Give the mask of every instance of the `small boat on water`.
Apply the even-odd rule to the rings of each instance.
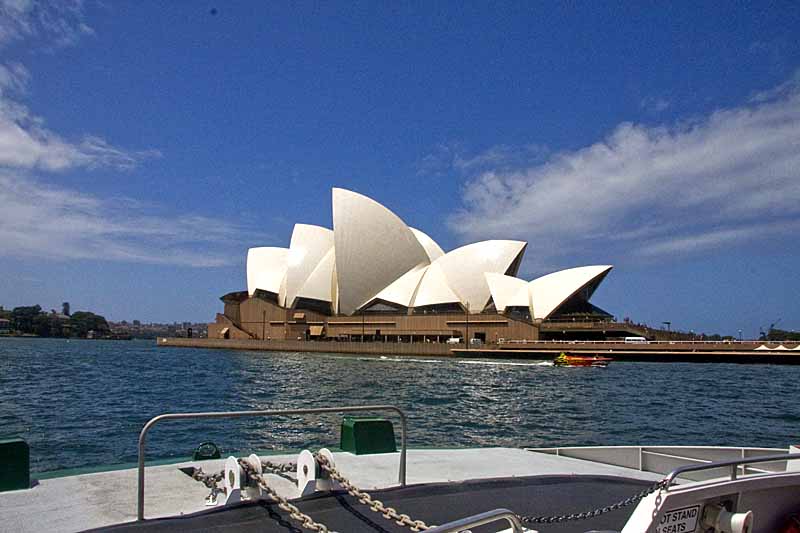
[[[562,351],[554,360],[554,366],[577,367],[606,367],[613,360],[612,358],[597,356],[581,356],[568,354]]]

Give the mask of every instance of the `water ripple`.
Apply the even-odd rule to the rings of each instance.
[[[614,363],[607,369],[561,369],[542,362],[426,359],[159,348],[149,341],[120,342],[1,338],[0,343],[0,438],[23,436],[32,446],[32,470],[37,471],[135,461],[138,432],[148,419],[163,412],[282,408],[385,403],[395,404],[408,412],[411,446],[526,446],[654,444],[739,445],[783,447],[796,440],[800,406],[790,400],[800,376],[800,368],[763,365]],[[211,439],[227,451],[298,448],[306,446],[337,445],[339,416],[302,416],[259,420],[170,422],[155,428],[148,440],[149,457],[186,457],[199,442]]]

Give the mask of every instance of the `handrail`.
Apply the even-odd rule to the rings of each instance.
[[[354,406],[300,409],[259,410],[221,412],[175,413],[159,415],[149,420],[144,426],[140,434],[138,444],[138,483],[137,506],[137,520],[144,520],[145,453],[145,443],[147,432],[156,424],[164,420],[187,419],[236,418],[263,416],[283,416],[309,414],[378,411],[392,411],[398,414],[401,420],[401,447],[398,480],[402,487],[406,485],[407,428],[407,418],[404,412],[394,405],[371,405],[369,406]]]
[[[518,515],[508,509],[500,508],[494,510],[481,513],[468,517],[453,521],[434,527],[428,529],[426,533],[457,533],[471,527],[475,527],[504,519],[510,523],[513,533],[522,533],[524,530]]]
[[[678,476],[687,472],[706,470],[729,467],[731,467],[730,480],[737,480],[737,470],[739,466],[758,463],[785,461],[800,459],[800,454],[781,454],[779,455],[773,455],[716,462],[699,465],[689,465],[677,468],[670,472],[665,478],[666,484],[665,489],[668,490]]]

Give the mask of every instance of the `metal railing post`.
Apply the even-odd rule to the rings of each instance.
[[[236,418],[264,416],[286,416],[312,414],[325,414],[350,412],[391,411],[396,413],[401,418],[401,445],[398,481],[402,487],[406,485],[407,435],[407,418],[404,412],[394,405],[372,405],[370,406],[356,406],[300,409],[266,410],[260,410],[221,412],[177,413],[164,414],[151,418],[143,427],[140,433],[138,443],[138,476],[137,499],[137,520],[144,520],[145,464],[145,450],[146,436],[149,430],[158,423],[166,420],[197,419]]]
[[[428,529],[428,533],[459,533],[469,528],[487,524],[500,520],[506,520],[511,526],[513,533],[523,533],[524,529],[517,514],[507,509],[501,508],[489,511],[453,521]]]
[[[782,454],[778,455],[772,455],[725,461],[715,462],[711,462],[701,465],[693,465],[676,468],[669,473],[665,478],[666,482],[665,490],[668,490],[678,476],[687,472],[691,472],[698,471],[721,468],[730,467],[731,471],[730,480],[736,480],[738,475],[737,470],[740,465],[744,465],[771,462],[787,461],[800,459],[800,454]],[[746,473],[746,468],[743,472]]]

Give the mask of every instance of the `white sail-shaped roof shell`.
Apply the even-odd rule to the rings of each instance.
[[[257,247],[248,249],[246,270],[247,276],[248,293],[251,297],[257,289],[280,294],[286,273],[289,249],[276,247]]]
[[[334,245],[334,233],[329,229],[319,226],[304,224],[296,224],[293,231],[287,261],[287,267],[286,278],[282,293],[279,298],[280,303],[288,307],[292,306],[299,290],[304,286],[308,278],[328,252],[332,250]]]
[[[304,284],[297,293],[297,297],[306,298],[329,302],[333,302],[335,287],[334,267],[335,265],[335,252],[332,247],[322,259],[314,270],[307,278]]]
[[[411,307],[414,296],[422,278],[430,265],[418,265],[407,272],[379,293],[375,298],[407,307]]]
[[[532,318],[543,320],[582,290],[587,299],[613,266],[603,265],[579,267],[552,273],[529,282],[507,275],[514,272],[526,244],[520,241],[492,240],[467,245],[446,253],[425,233],[407,226],[393,213],[380,204],[362,195],[342,189],[333,189],[334,230],[302,223],[295,226],[289,248],[261,247],[248,249],[247,268],[248,293],[252,296],[258,289],[277,294],[281,305],[292,307],[298,297],[330,302],[335,313],[350,314],[376,299],[407,307],[420,307],[445,304],[460,304],[479,314],[491,297],[498,312],[503,312],[509,307],[529,306]]]
[[[514,277],[496,273],[485,273],[486,282],[488,284],[495,307],[498,312],[504,312],[507,307],[530,307],[529,283],[527,281]]]
[[[425,250],[431,263],[445,254],[442,248],[429,236],[425,233],[415,228],[409,228],[418,240]]]
[[[536,319],[545,319],[569,298],[601,276],[607,274],[613,267],[609,265],[598,265],[573,268],[552,273],[533,280],[529,284],[530,295],[532,304],[531,316]]]
[[[351,314],[416,265],[430,262],[427,253],[414,234],[402,220],[381,204],[363,195],[343,189],[333,188],[333,215],[335,254],[339,312],[347,315]]]
[[[426,270],[417,290],[413,303],[413,307],[419,307],[452,303],[461,303],[459,296],[449,287],[446,275],[437,261],[430,265]]]
[[[463,246],[447,253],[435,261],[421,282],[414,306],[448,303],[450,301],[441,301],[444,290],[436,286],[439,274],[431,275],[434,265],[441,271],[449,291],[455,294],[459,303],[470,308],[471,313],[480,313],[490,298],[491,292],[484,276],[486,272],[505,274],[526,246],[526,242],[506,240],[489,240]],[[420,301],[431,302],[420,305]]]

